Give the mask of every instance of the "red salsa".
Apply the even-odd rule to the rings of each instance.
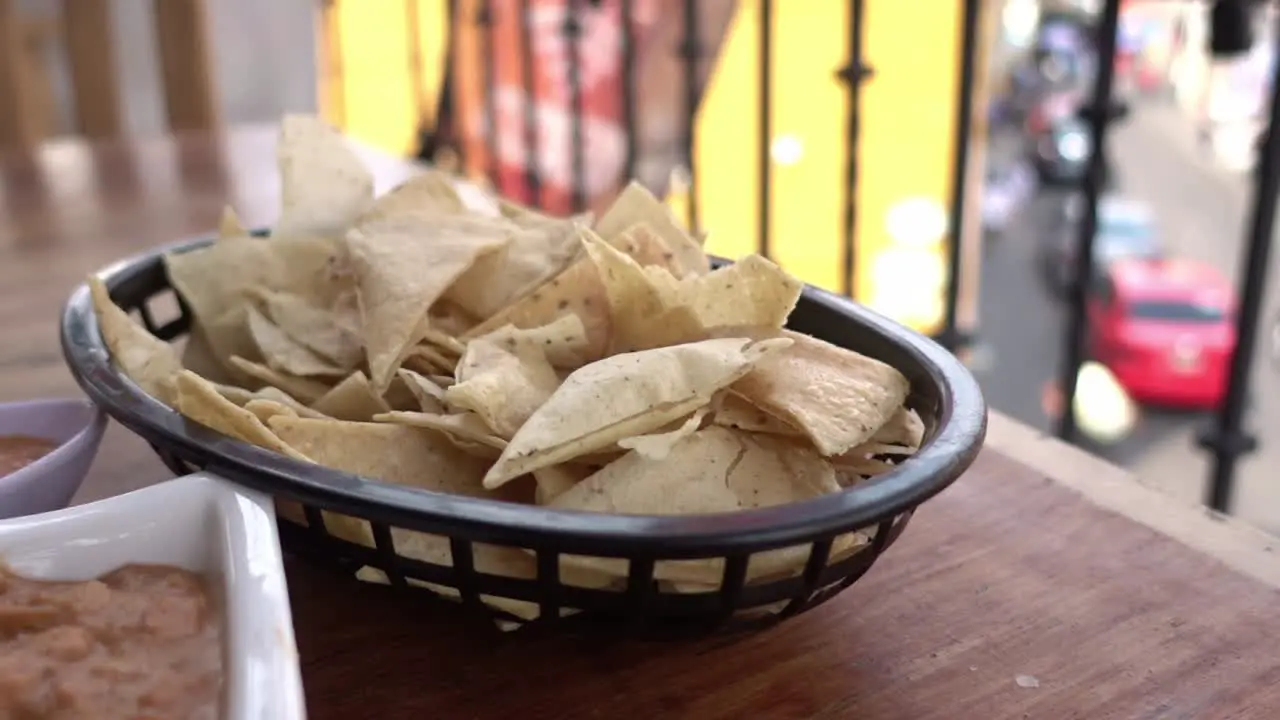
[[[0,478],[13,473],[33,463],[56,449],[57,443],[46,439],[20,435],[0,435]]]

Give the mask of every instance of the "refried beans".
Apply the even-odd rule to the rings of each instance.
[[[79,582],[50,582],[25,579],[0,566],[0,718],[7,720],[65,720],[90,718],[104,720],[218,720],[222,693],[222,617],[203,580],[196,574],[172,567],[129,565],[94,580]]]

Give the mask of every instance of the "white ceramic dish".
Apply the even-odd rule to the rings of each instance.
[[[272,503],[267,497],[237,488],[216,477],[201,472],[110,499],[38,515],[0,521],[0,559],[20,576],[52,580],[86,580],[131,563],[171,565],[204,574],[221,588],[226,616],[224,717],[228,720],[305,720],[306,713],[287,590]]]

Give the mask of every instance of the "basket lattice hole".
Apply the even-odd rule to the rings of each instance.
[[[166,289],[149,297],[139,308],[143,323],[151,333],[165,340],[172,339],[183,325],[184,314],[176,294],[172,289]]]

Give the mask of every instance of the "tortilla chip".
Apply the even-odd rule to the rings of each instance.
[[[363,341],[359,331],[359,313],[352,293],[349,306],[342,302],[333,310],[315,306],[301,295],[254,288],[252,294],[262,304],[269,319],[290,338],[346,373],[357,367],[364,357]]]
[[[235,382],[237,374],[215,355],[201,324],[193,319],[181,352],[181,362],[183,367],[213,382],[226,383]]]
[[[612,238],[605,238],[606,242],[634,259],[642,266],[653,266],[660,267],[677,277],[682,273],[682,269],[668,243],[655,233],[647,223],[641,223],[631,227],[626,231]]]
[[[522,228],[512,225],[511,242],[501,250],[478,259],[475,264],[458,278],[445,295],[447,299],[474,316],[488,318],[548,281],[575,260],[581,249],[577,237],[578,227],[570,221],[549,222]]]
[[[229,205],[225,206],[219,220],[218,233],[219,239],[244,236],[249,234],[234,209]]]
[[[572,373],[548,400],[523,424],[484,479],[486,487],[497,487],[521,475],[608,448],[621,439],[651,432],[691,413],[710,402],[714,393],[741,378],[761,359],[788,347],[786,340],[754,343],[746,339],[719,339],[614,356],[589,364]]]
[[[273,400],[262,398],[255,398],[243,405],[244,409],[252,414],[265,424],[277,416],[284,416],[298,419],[298,413],[288,406]]]
[[[273,237],[310,234],[338,236],[369,208],[373,200],[374,178],[338,131],[317,117],[304,115],[287,115],[282,120],[277,152],[281,184],[282,209],[280,217],[272,233]]]
[[[573,370],[586,364],[590,347],[582,321],[576,314],[565,314],[543,327],[519,328],[513,325],[504,326],[470,342],[485,341],[497,344],[508,344],[513,342],[538,346],[550,364],[555,368]],[[460,364],[457,373],[457,381],[469,378],[469,369]]]
[[[753,405],[801,430],[824,456],[839,455],[869,439],[904,403],[909,390],[908,381],[899,371],[884,363],[799,333],[783,331],[772,335],[794,340],[791,347],[760,362],[751,373],[734,384],[731,389]],[[763,332],[751,337],[760,337],[772,334]]]
[[[427,327],[428,310],[450,285],[482,255],[502,247],[510,239],[505,233],[493,231],[492,226],[456,218],[415,214],[375,220],[348,233],[348,243],[357,280],[367,357],[373,386],[379,393],[386,389],[400,364],[419,339],[415,333],[419,327]]]
[[[246,349],[253,346],[243,314],[244,308],[252,302],[253,294],[267,289],[298,294],[314,303],[326,306],[349,287],[337,272],[343,251],[334,241],[321,238],[299,237],[268,240],[251,237],[233,237],[187,252],[165,254],[164,261],[171,284],[186,302],[195,320],[202,328],[214,356],[224,359],[234,355],[247,356]]]
[[[445,335],[455,338],[461,338],[472,328],[479,324],[479,320],[452,303],[442,300],[433,305],[429,311],[429,322],[428,327],[436,330]]]
[[[734,428],[755,433],[793,437],[803,437],[803,433],[786,422],[760,409],[730,390],[720,396],[711,418],[713,424]]]
[[[329,386],[314,379],[293,376],[281,372],[262,364],[250,361],[238,356],[231,356],[230,361],[232,366],[252,378],[269,386],[278,388],[296,399],[306,403],[314,403],[329,391]]]
[[[258,397],[255,392],[241,387],[209,381],[216,391],[225,398],[238,406],[243,407],[249,402]]]
[[[431,346],[444,354],[460,357],[465,351],[465,344],[456,337],[445,332],[429,326],[422,331],[422,343]]]
[[[498,437],[510,439],[529,417],[551,397],[560,383],[560,379],[547,357],[544,347],[559,336],[548,336],[545,331],[520,331],[509,325],[507,332],[500,331],[471,341],[457,368],[458,383],[444,391],[444,399],[449,406],[475,412]],[[561,334],[582,338],[582,325],[575,316],[567,316],[556,323],[567,327]]]
[[[430,345],[418,345],[409,351],[403,362],[404,365],[413,366],[409,369],[421,370],[423,374],[454,373],[458,362],[458,358],[452,358],[445,355]]]
[[[497,499],[508,497],[511,493],[492,493],[482,488],[481,479],[486,469],[486,463],[459,450],[438,433],[404,425],[381,423],[322,420],[277,416],[269,426],[281,439],[319,464],[374,480],[439,492]]]
[[[454,438],[472,443],[478,443],[489,448],[500,451],[507,447],[507,441],[493,434],[485,422],[473,412],[442,414],[419,412],[388,412],[373,416],[375,422],[397,424],[434,430]]]
[[[293,414],[299,417],[317,419],[330,419],[328,416],[305,405],[278,388],[267,386],[256,391],[243,405],[246,409],[250,409],[248,405],[256,400],[274,403],[285,407]],[[224,392],[222,387],[218,387],[219,392],[235,403],[235,398]]]
[[[316,354],[307,347],[296,341],[255,308],[251,305],[245,308],[247,325],[261,356],[265,359],[267,366],[282,373],[296,377],[341,377],[344,373],[343,369]]]
[[[705,275],[690,277],[681,282],[680,293],[681,303],[688,306],[703,327],[746,326],[781,328],[796,305],[803,291],[803,283],[763,256],[749,255],[732,264]]]
[[[604,356],[611,333],[608,299],[596,268],[590,260],[584,259],[574,264],[546,284],[464,334],[462,339],[469,340],[488,334],[508,325],[523,329],[547,326],[564,316],[572,314],[578,317],[584,327],[585,343],[583,350],[584,361],[594,360]]]
[[[536,504],[546,505],[574,486],[599,470],[600,466],[584,463],[572,462],[541,468],[532,472],[536,484],[535,497]]]
[[[641,266],[633,259],[597,238],[587,238],[584,242],[588,254],[596,266],[606,291],[612,323],[608,353],[628,352],[672,345],[702,339],[704,330],[693,311],[682,304],[676,279],[660,268]]]
[[[723,513],[762,508],[801,501],[840,491],[832,465],[812,451],[782,440],[711,425],[677,442],[662,460],[632,452],[569,489],[548,504],[553,508],[617,514],[678,515]],[[685,582],[718,583],[723,573],[723,558],[659,562],[654,572],[657,579]],[[808,545],[754,554],[748,566],[748,579],[802,567],[808,556]],[[626,560],[564,556],[571,565],[626,575]]]
[[[877,430],[871,440],[886,445],[894,445],[917,449],[922,445],[925,432],[924,423],[915,411],[904,406],[897,409],[887,422]]]
[[[96,275],[87,279],[98,320],[99,329],[113,359],[123,372],[145,392],[165,404],[174,405],[174,377],[184,369],[174,347],[154,336],[113,302],[105,285]]]
[[[674,262],[679,270],[677,277],[707,273],[710,268],[709,261],[700,244],[681,228],[669,208],[639,183],[632,181],[596,223],[593,230],[604,238],[609,239],[619,235],[640,223],[646,224],[656,234],[664,240],[674,254]]]
[[[391,411],[390,406],[386,402],[372,387],[363,372],[356,371],[310,404],[312,409],[325,415],[340,420],[359,422],[369,421],[375,415]]]
[[[445,412],[444,403],[444,389],[426,377],[410,370],[402,368],[396,373],[416,399],[419,410],[425,413],[440,414]]]
[[[631,450],[649,459],[656,460],[665,459],[673,447],[685,438],[699,430],[702,421],[710,408],[706,406],[698,408],[695,412],[673,429],[664,432],[641,435],[620,439],[617,443],[618,447],[627,450]]]
[[[445,173],[432,169],[426,169],[421,173],[403,182],[389,192],[377,198],[369,209],[360,219],[359,223],[419,212],[450,214],[463,213],[466,209],[453,185],[451,178]]]
[[[253,414],[222,396],[215,386],[192,372],[183,370],[175,378],[176,395],[175,407],[185,417],[231,437],[281,454],[294,459],[309,461],[308,457],[284,442]]]

